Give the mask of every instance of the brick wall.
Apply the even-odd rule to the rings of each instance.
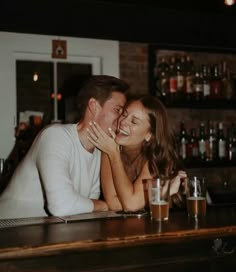
[[[120,77],[128,82],[131,86],[130,92],[133,94],[146,94],[148,91],[148,55],[147,44],[138,43],[120,42]]]

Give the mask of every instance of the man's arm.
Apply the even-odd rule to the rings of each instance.
[[[54,129],[49,129],[42,134],[40,139],[38,154],[36,162],[40,177],[47,208],[52,215],[59,216],[69,215],[90,212],[99,209],[100,205],[94,204],[94,201],[86,197],[81,196],[75,189],[73,182],[70,177],[70,166],[72,157],[73,145],[71,144],[71,140],[69,136],[58,128],[52,128]],[[104,207],[101,207],[102,210]]]

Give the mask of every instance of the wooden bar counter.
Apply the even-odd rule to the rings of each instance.
[[[19,271],[23,272],[36,271],[137,271],[196,271],[200,272],[207,271],[235,271],[236,267],[236,211],[235,206],[225,206],[223,207],[208,207],[206,217],[197,221],[188,218],[185,210],[179,211],[171,211],[169,220],[165,222],[152,222],[148,216],[139,217],[116,217],[98,218],[68,222],[61,222],[47,223],[43,224],[0,228],[0,271]]]

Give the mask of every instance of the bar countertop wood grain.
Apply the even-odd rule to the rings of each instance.
[[[156,245],[175,243],[180,243],[190,239],[195,240],[202,239],[231,237],[236,237],[236,217],[235,206],[229,207],[208,207],[207,214],[205,218],[197,220],[189,219],[185,210],[181,211],[170,211],[169,221],[159,222],[152,222],[148,216],[139,217],[113,217],[78,220],[67,223],[62,223],[44,224],[23,226],[0,229],[0,260],[9,260],[14,259],[67,254],[74,251],[79,252],[99,251],[105,249],[135,247],[133,246]]]

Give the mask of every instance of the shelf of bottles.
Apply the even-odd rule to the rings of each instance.
[[[236,166],[236,126],[234,122],[226,126],[223,122],[209,121],[200,123],[198,128],[186,128],[185,124],[182,120],[180,123],[180,129],[176,136],[179,155],[182,160],[185,167],[190,168],[217,167],[217,166],[226,167],[231,167]]]
[[[153,50],[150,61],[152,67],[150,67],[151,71],[150,85],[151,93],[159,97],[168,107],[195,108],[206,109],[219,108],[226,109],[231,108],[236,108],[235,83],[235,74],[232,68],[228,64],[226,60],[213,60],[214,62],[209,63],[203,58],[199,60],[186,52],[182,52],[174,51],[168,55],[157,54],[157,51]]]

